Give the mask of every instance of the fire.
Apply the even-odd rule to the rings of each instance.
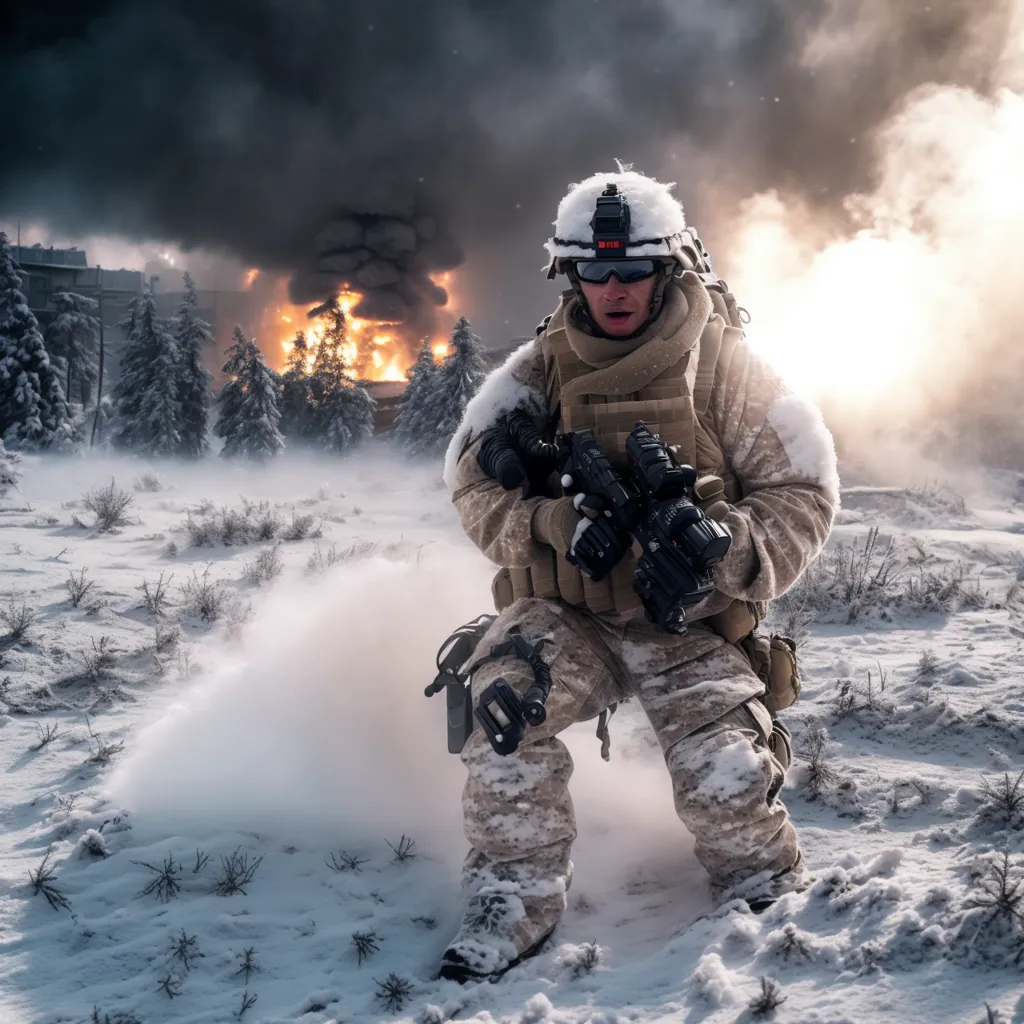
[[[346,338],[340,347],[340,353],[350,375],[357,380],[380,382],[403,382],[416,359],[422,341],[400,322],[371,319],[355,315],[354,311],[362,299],[362,294],[346,284],[336,295],[337,302],[346,315]],[[287,300],[287,281],[283,278],[274,285],[277,301],[264,312],[262,335],[273,339],[279,347],[280,356],[270,355],[270,362],[278,367],[286,361],[293,349],[296,331],[303,331],[308,349],[307,368],[311,369],[315,362],[317,350],[323,342],[328,326],[326,318],[310,319],[308,315],[319,303],[297,306]],[[436,362],[441,362],[448,352],[448,340],[442,337],[431,339],[431,348]],[[450,283],[452,275],[447,272],[430,276],[435,284],[448,290],[449,301],[443,308],[447,308],[451,301]],[[254,281],[259,270],[250,272]]]
[[[249,290],[261,272],[258,268],[249,268],[244,275],[243,290]]]
[[[339,305],[346,315],[347,338],[340,347],[342,358],[352,376],[358,380],[403,382],[406,378],[406,372],[414,360],[398,332],[392,329],[402,326],[396,322],[369,319],[353,316],[352,312],[363,296],[353,289],[345,288],[336,296]],[[323,318],[310,319],[307,314],[319,304],[314,303],[302,308],[283,301],[276,307],[277,319],[276,333],[285,359],[293,351],[295,334],[299,330],[303,330],[308,348],[307,370],[311,370],[315,362],[317,350],[324,340],[327,324]]]

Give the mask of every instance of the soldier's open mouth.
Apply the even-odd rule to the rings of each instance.
[[[607,313],[608,318],[617,321],[625,321],[633,314],[628,311],[611,311]]]

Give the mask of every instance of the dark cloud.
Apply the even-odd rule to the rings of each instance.
[[[521,316],[522,295],[532,293],[552,212],[566,186],[621,156],[652,172],[672,171],[688,201],[697,169],[718,179],[717,199],[771,186],[826,208],[851,189],[868,183],[871,131],[909,90],[929,80],[985,87],[1005,30],[1007,0],[933,0],[930,6],[808,0],[577,0],[373,0],[123,0],[97,4],[19,6],[0,46],[0,95],[6,97],[0,179],[0,215],[42,218],[66,232],[110,232],[223,251],[262,267],[288,271],[295,300],[316,300],[345,279],[367,292],[366,313],[427,323],[443,294],[426,275],[471,260],[467,273],[488,326]],[[716,211],[697,207],[697,216],[713,223]]]

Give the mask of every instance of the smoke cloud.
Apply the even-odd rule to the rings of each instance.
[[[988,429],[993,414],[1006,421],[1024,377],[1012,338],[1020,313],[1015,288],[1004,284],[1021,218],[1009,168],[1021,166],[1017,116],[1021,95],[1022,0],[934,0],[928,5],[882,5],[871,1],[673,0],[523,0],[515,4],[329,0],[158,0],[144,5],[110,0],[53,14],[21,5],[0,45],[0,87],[8,97],[0,182],[0,216],[56,225],[67,235],[110,235],[214,253],[289,276],[293,302],[315,302],[347,281],[365,295],[357,315],[406,322],[415,336],[432,330],[446,296],[437,273],[457,266],[458,305],[489,344],[527,333],[553,305],[554,288],[539,272],[553,212],[568,185],[621,158],[677,185],[689,215],[753,319],[752,336],[796,377],[823,396],[840,425],[864,418],[867,398],[943,447],[943,438],[994,437],[1012,454],[1010,434]],[[859,406],[841,402],[833,379],[857,394]]]
[[[473,312],[499,339],[522,328],[520,309],[550,305],[536,272],[553,210],[568,184],[621,156],[648,171],[678,178],[683,196],[710,226],[723,220],[700,181],[711,181],[726,204],[771,186],[837,215],[841,197],[869,181],[871,131],[912,88],[931,80],[989,90],[993,58],[1005,33],[1009,0],[936,0],[927,8],[878,11],[873,3],[714,2],[538,0],[482,5],[466,0],[411,5],[403,0],[246,0],[157,0],[147,5],[116,1],[68,8],[62,15],[21,5],[0,47],[0,88],[19,102],[8,105],[0,186],[0,213],[59,224],[65,233],[112,233],[229,253],[247,264],[290,273],[292,299],[312,302],[348,280],[368,295],[360,314],[388,319],[425,319],[445,295],[427,276],[471,258],[471,291],[482,296]]]
[[[749,335],[791,382],[818,395],[850,453],[869,458],[871,450],[895,435],[942,461],[984,459],[1024,469],[1024,433],[1018,408],[1024,389],[1024,351],[1019,344],[1024,298],[1013,277],[1024,226],[1024,198],[1018,170],[1024,165],[1024,95],[1015,88],[1023,68],[1019,19],[1007,34],[1007,49],[992,62],[989,94],[962,87],[927,85],[914,90],[875,134],[879,154],[873,188],[844,197],[841,210],[852,230],[837,233],[817,209],[773,190],[755,194],[741,204],[727,245],[730,283],[755,314]]]

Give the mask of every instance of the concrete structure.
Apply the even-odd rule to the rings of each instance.
[[[22,288],[30,308],[44,329],[55,315],[53,296],[58,291],[72,291],[99,301],[102,295],[103,323],[110,328],[128,314],[131,300],[141,294],[144,286],[144,277],[141,271],[102,268],[88,265],[85,250],[45,248],[37,244],[32,246],[12,246],[13,256],[19,266],[22,278]]]

